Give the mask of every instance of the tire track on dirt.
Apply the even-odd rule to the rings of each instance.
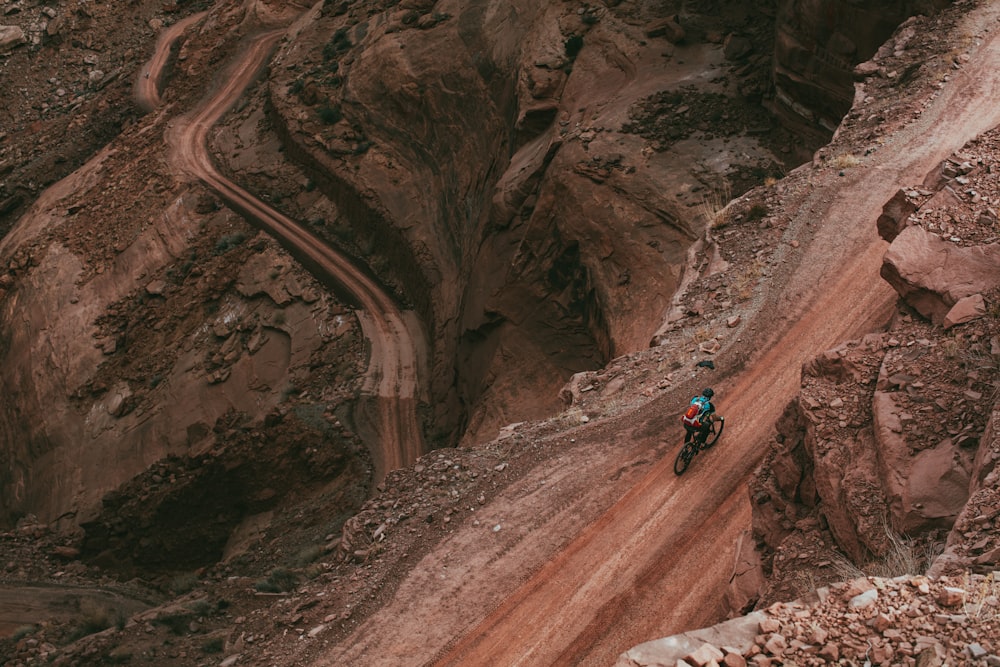
[[[137,79],[134,90],[134,94],[137,104],[143,111],[150,112],[157,108],[161,104],[160,91],[160,79],[173,45],[176,41],[190,25],[198,22],[208,14],[206,10],[187,17],[175,23],[161,33],[157,40],[153,55],[143,66]]]
[[[961,83],[955,83],[879,151],[880,165],[853,175],[854,188],[845,188],[843,181],[828,187],[822,210],[801,213],[827,221],[789,286],[807,285],[806,293],[797,297],[800,316],[793,320],[758,317],[759,326],[771,325],[773,332],[750,366],[726,390],[721,412],[727,416],[726,434],[712,451],[696,458],[686,476],[678,479],[672,473],[673,454],[667,456],[615,504],[488,615],[458,638],[434,665],[530,665],[547,664],[608,665],[628,647],[656,637],[717,621],[711,601],[725,592],[717,555],[719,545],[731,544],[750,521],[744,484],[764,452],[755,446],[766,441],[776,419],[798,388],[801,364],[813,355],[867,331],[890,312],[897,295],[877,276],[885,246],[874,234],[874,224],[883,204],[898,187],[920,180],[934,165],[969,139],[1000,124],[1000,42],[993,32]],[[996,25],[995,8],[979,23]],[[658,590],[657,599],[637,593],[644,590]]]
[[[265,231],[271,234],[322,282],[360,309],[357,314],[363,332],[370,344],[369,362],[362,393],[374,399],[374,410],[369,412],[376,442],[370,444],[376,467],[376,479],[381,480],[388,471],[412,464],[424,450],[422,436],[416,413],[418,395],[417,374],[417,344],[422,338],[411,319],[407,319],[392,299],[376,281],[297,222],[266,204],[222,175],[215,167],[207,148],[208,133],[257,77],[277,42],[287,32],[282,28],[263,33],[250,40],[245,52],[226,74],[225,83],[194,112],[173,120],[167,134],[170,147],[169,162],[184,174],[199,179],[235,210]],[[159,79],[159,68],[166,61],[161,52],[169,48],[170,40],[162,40],[147,82]]]

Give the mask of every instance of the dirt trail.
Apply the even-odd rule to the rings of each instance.
[[[726,451],[696,458],[683,478],[673,474],[673,452],[658,463],[643,480],[490,615],[464,637],[437,665],[463,665],[610,664],[621,651],[648,639],[713,622],[732,565],[727,556],[741,531],[750,524],[744,482],[763,452],[758,449],[798,385],[800,364],[809,356],[868,329],[873,313],[885,313],[895,299],[889,287],[864,285],[860,290],[850,284],[859,273],[851,272],[818,303],[808,317],[798,322],[752,369],[726,388],[719,406],[724,406],[728,425],[719,446]],[[876,246],[857,262],[859,270],[876,270],[883,250]],[[584,604],[566,604],[567,597],[579,597]],[[537,629],[526,637],[525,628]]]
[[[1000,38],[996,30],[1000,7],[994,3],[968,15],[971,35],[991,29],[962,72],[954,76],[918,118],[892,134],[872,156],[842,178],[832,169],[814,172],[813,190],[795,216],[796,224],[815,223],[819,230],[790,278],[754,322],[757,333],[742,343],[756,356],[743,373],[722,385],[719,406],[728,419],[725,435],[713,451],[696,459],[684,477],[674,477],[672,450],[629,491],[545,563],[496,558],[482,565],[488,572],[461,571],[466,581],[454,584],[430,570],[448,564],[449,551],[464,540],[451,538],[413,570],[392,601],[314,664],[392,665],[405,658],[408,664],[461,665],[609,665],[628,647],[650,639],[715,622],[731,564],[732,546],[750,521],[744,481],[757,463],[782,409],[798,390],[801,364],[811,356],[884,323],[895,302],[895,294],[878,276],[885,245],[876,235],[874,223],[883,205],[899,187],[922,181],[928,171],[969,139],[1000,124]],[[534,528],[523,527],[522,543],[553,543],[559,529],[539,519]],[[676,406],[656,405],[618,420],[623,433],[634,422],[653,421],[658,408],[676,412]],[[549,516],[535,494],[507,498],[510,506],[534,502],[539,515]],[[470,535],[484,531],[477,520],[460,529]],[[607,494],[597,483],[587,495]]]
[[[402,312],[378,284],[302,226],[264,203],[216,171],[207,148],[207,136],[212,127],[231,107],[255,78],[285,30],[276,29],[254,37],[243,55],[224,79],[226,83],[194,113],[173,121],[168,137],[170,148],[170,163],[183,173],[200,179],[231,206],[273,235],[319,278],[361,309],[358,315],[363,332],[370,342],[370,358],[363,393],[374,398],[373,425],[378,443],[373,449],[378,480],[388,471],[411,464],[424,450],[415,409],[418,389],[416,351],[420,335],[413,333]],[[149,80],[155,80],[165,59],[159,55],[154,58]],[[160,44],[160,50],[169,48],[169,40]]]
[[[134,93],[138,106],[145,111],[150,112],[157,108],[161,102],[159,89],[161,76],[172,47],[175,42],[189,26],[201,20],[208,13],[203,11],[190,16],[178,21],[162,32],[158,38],[152,57],[144,64],[136,81],[134,89]]]

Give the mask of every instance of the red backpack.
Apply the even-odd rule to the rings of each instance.
[[[681,419],[682,423],[693,428],[700,428],[702,418],[709,408],[709,400],[703,396],[697,396],[692,399],[691,403]]]

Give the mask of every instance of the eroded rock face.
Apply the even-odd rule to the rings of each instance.
[[[778,4],[774,61],[775,109],[789,125],[798,125],[805,132],[832,133],[842,116],[850,108],[854,94],[852,71],[856,65],[872,57],[881,48],[903,50],[914,31],[902,29],[889,43],[885,42],[904,19],[916,13],[930,11],[950,4],[945,0],[898,0],[882,3],[859,3],[848,0],[780,0]]]
[[[67,198],[83,197],[90,187],[105,188],[102,175],[88,182],[72,177],[53,197],[32,209],[0,246],[0,260],[11,278],[0,302],[0,371],[5,397],[0,407],[1,525],[29,511],[45,523],[66,517],[68,526],[92,520],[102,511],[102,497],[165,457],[199,455],[226,444],[234,414],[259,425],[264,416],[284,402],[305,370],[319,359],[358,349],[357,322],[334,302],[271,241],[250,244],[250,233],[225,210],[202,216],[194,212],[196,197],[186,192],[150,216],[148,226],[114,252],[99,257],[80,250],[77,237],[45,245],[38,240],[49,224],[73,228],[64,218]],[[219,230],[234,223],[239,229],[229,234]]]
[[[879,479],[877,446],[870,422],[870,398],[886,343],[882,337],[872,335],[863,341],[855,341],[821,355],[804,367],[802,394],[790,404],[778,426],[778,442],[751,490],[755,499],[754,530],[773,550],[792,533],[800,521],[810,516],[820,516],[834,543],[853,558],[862,559],[869,552],[877,553],[885,548],[884,522],[887,510]]]
[[[882,275],[897,291],[904,300],[923,315],[936,323],[941,324],[953,306],[963,298],[986,292],[1000,285],[1000,244],[969,247],[962,247],[918,226],[911,226],[903,230],[891,244],[883,260]]]
[[[754,500],[754,531],[773,551],[817,516],[829,541],[857,563],[864,563],[893,549],[892,534],[903,534],[913,537],[950,530],[966,506],[976,478],[983,479],[982,462],[993,460],[980,447],[989,402],[977,391],[960,389],[961,370],[948,368],[953,363],[926,338],[919,337],[929,325],[912,323],[915,327],[904,340],[901,333],[872,335],[828,351],[804,366],[802,391],[778,424],[778,441],[750,489]],[[956,378],[955,384],[942,384],[942,370]]]
[[[873,423],[879,448],[879,473],[889,506],[891,522],[897,532],[915,534],[936,527],[950,527],[968,500],[973,454],[961,439],[942,433],[939,442],[929,433],[923,438],[907,437],[907,432],[916,435],[910,426],[915,420],[912,398],[920,394],[918,386],[915,391],[912,383],[919,380],[901,378],[907,366],[907,351],[892,348],[887,354],[880,372],[872,406]]]
[[[766,602],[809,594],[816,586],[802,586],[801,581],[836,581],[844,577],[837,553],[847,554],[852,566],[868,571],[911,572],[929,567],[930,575],[992,572],[1000,558],[995,529],[1000,512],[1000,493],[997,486],[996,384],[1000,337],[994,304],[1000,296],[996,280],[995,164],[1000,135],[996,129],[976,138],[933,169],[920,185],[904,185],[886,205],[877,223],[880,236],[890,242],[883,271],[903,297],[887,333],[844,344],[804,365],[801,393],[778,424],[777,442],[751,486],[754,531],[764,549],[764,565],[770,576],[761,597]],[[944,546],[944,554],[927,563]]]
[[[990,573],[996,569],[996,564],[1000,562],[1000,535],[996,529],[1000,516],[1000,417],[1000,411],[993,409],[982,438],[982,443],[974,459],[971,470],[970,497],[949,534],[944,551],[933,563],[929,571],[929,575],[960,574],[969,570]]]
[[[655,8],[613,4],[585,7],[515,0],[499,3],[478,0],[400,7],[373,14],[331,6],[306,23],[284,50],[269,89],[275,122],[293,157],[340,207],[368,253],[381,256],[427,325],[433,347],[432,421],[438,430],[431,441],[450,442],[464,429],[468,442],[491,436],[506,422],[543,416],[559,406],[558,388],[573,373],[598,367],[610,357],[646,347],[665,314],[682,273],[687,249],[704,223],[691,208],[697,150],[690,160],[661,152],[667,145],[625,129],[634,106],[661,91],[680,88],[685,77],[745,56],[744,50],[705,41],[705,25],[720,19],[712,14],[678,16]]]

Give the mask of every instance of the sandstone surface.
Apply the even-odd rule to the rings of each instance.
[[[687,3],[680,8],[635,4],[404,2],[326,2],[309,9],[257,1],[217,5],[183,31],[161,79],[162,106],[145,117],[122,101],[153,33],[190,9],[176,5],[16,6],[4,22],[24,21],[31,44],[10,51],[6,70],[32,73],[11,134],[0,141],[4,179],[0,210],[22,221],[3,241],[1,346],[24,412],[3,403],[3,470],[31,484],[30,500],[2,518],[0,577],[15,588],[28,582],[107,587],[154,607],[126,618],[111,608],[89,608],[71,619],[27,616],[0,648],[12,664],[67,663],[455,664],[499,634],[476,665],[516,652],[542,663],[610,664],[627,646],[757,608],[770,614],[748,644],[713,638],[684,650],[686,664],[863,659],[870,645],[884,661],[991,660],[995,631],[963,606],[992,612],[989,573],[996,568],[996,290],[981,291],[985,313],[944,331],[895,299],[878,274],[877,209],[901,188],[920,209],[895,215],[964,248],[996,243],[995,136],[989,132],[952,154],[996,114],[995,62],[996,7],[962,0],[952,10],[907,22],[867,64],[851,67],[892,25],[854,6],[783,3],[776,9],[800,66],[780,98],[771,86],[770,5]],[[293,21],[267,72],[211,134],[212,161],[239,184],[352,254],[427,330],[430,400],[421,405],[433,442],[471,445],[433,451],[375,484],[352,407],[367,354],[356,315],[160,151],[240,58],[250,36]],[[678,437],[676,406],[710,383],[733,418],[721,443],[678,479],[669,468]],[[842,99],[854,76],[855,100],[829,147],[783,132],[758,104],[801,104],[808,127],[828,136],[826,99]],[[898,552],[925,553],[945,543],[928,579],[866,576]],[[42,187],[81,162],[104,118],[123,134],[100,159],[36,199]],[[773,439],[778,444],[752,496],[740,487]],[[85,428],[98,429],[96,458],[64,446]],[[85,133],[65,156],[50,148],[67,123]],[[923,642],[927,629],[943,629],[953,642]],[[826,606],[772,603],[821,595]],[[774,437],[773,421],[801,387]],[[121,24],[113,39],[101,41],[98,28]],[[41,491],[51,481],[62,515]],[[904,16],[909,4],[893,3],[886,15]],[[818,636],[808,620],[835,628]],[[809,71],[837,71],[810,83]]]

